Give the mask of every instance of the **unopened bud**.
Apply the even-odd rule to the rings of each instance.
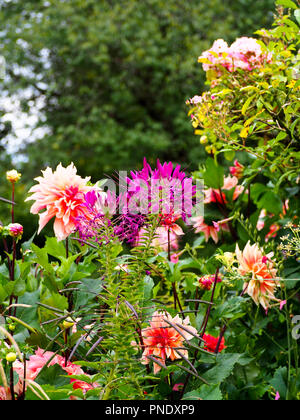
[[[10,363],[12,363],[16,361],[16,357],[17,358],[15,353],[11,352],[6,355],[6,360]]]
[[[21,239],[23,234],[23,226],[17,223],[14,223],[7,226],[8,233],[9,235],[17,240]]]
[[[69,318],[66,318],[63,322],[63,327],[64,329],[68,329],[74,326],[75,323],[74,322],[71,318],[67,317]]]
[[[14,183],[18,182],[20,180],[21,176],[22,175],[15,170],[11,170],[11,171],[6,172],[6,178],[9,182]]]

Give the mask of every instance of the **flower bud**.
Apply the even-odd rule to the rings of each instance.
[[[18,182],[20,180],[21,176],[22,175],[15,170],[11,170],[11,171],[6,172],[6,178],[9,182],[14,183]]]
[[[9,235],[17,240],[21,239],[23,234],[23,226],[17,223],[14,223],[7,226],[8,233]]]
[[[235,160],[234,162],[234,166],[232,167],[230,167],[230,171],[231,175],[235,176],[239,179],[243,177],[243,173],[245,168],[244,167],[243,165],[238,162],[238,160]]]
[[[204,136],[201,136],[200,141],[200,143],[204,145],[205,144],[207,144],[208,140],[207,136],[206,135],[202,135]]]
[[[6,355],[6,360],[10,363],[12,363],[16,361],[16,357],[17,358],[15,353],[11,352]]]
[[[74,326],[75,322],[74,324],[74,321],[69,317],[67,318],[63,321],[63,327],[64,329],[68,329]]]

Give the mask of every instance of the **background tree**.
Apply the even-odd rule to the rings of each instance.
[[[3,0],[1,8],[0,20],[1,28],[0,40],[1,52],[7,60],[7,76],[3,91],[11,97],[16,94],[21,100],[22,111],[28,112],[32,109],[39,109],[40,115],[36,127],[46,129],[41,139],[34,141],[30,137],[21,148],[27,160],[21,169],[24,181],[31,182],[40,172],[41,167],[74,161],[82,176],[91,175],[94,182],[104,173],[111,174],[114,170],[131,168],[139,165],[143,157],[147,156],[150,162],[157,158],[177,160],[190,170],[196,168],[204,153],[196,137],[191,134],[190,125],[186,117],[185,100],[203,87],[204,74],[196,59],[218,37],[223,37],[229,42],[242,35],[250,35],[258,27],[271,25],[274,0],[257,0],[253,6],[253,0],[196,0],[189,2],[182,0],[117,0],[26,0]]]

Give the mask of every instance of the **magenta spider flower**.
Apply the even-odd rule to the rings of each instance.
[[[181,218],[184,220],[192,214],[193,201],[196,191],[196,187],[192,185],[192,178],[187,177],[186,173],[181,170],[181,165],[174,166],[172,162],[161,164],[158,159],[156,169],[151,168],[146,159],[144,159],[144,165],[142,170],[130,173],[130,178],[127,178],[128,187],[127,198],[127,208],[130,213],[155,214],[159,214],[164,218],[171,216],[175,219]]]

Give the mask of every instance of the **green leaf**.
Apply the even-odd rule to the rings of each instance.
[[[296,9],[298,8],[296,4],[291,0],[277,0],[276,3],[278,5],[285,6],[283,7],[289,8]]]
[[[295,10],[294,14],[297,21],[300,26],[300,9],[296,9],[298,10]]]
[[[278,391],[281,397],[281,398],[286,396],[287,388],[286,381],[287,383],[287,367],[282,367],[277,369],[273,378],[270,382],[270,383],[274,388],[277,393]]]
[[[206,170],[203,176],[204,182],[206,186],[214,189],[218,189],[223,187],[224,183],[224,168],[216,163],[214,159],[212,158],[208,158],[206,162]]]
[[[184,400],[208,400],[213,401],[222,400],[222,394],[219,388],[219,385],[209,386],[204,384],[199,390],[195,390],[185,394],[183,397]]]
[[[62,241],[58,242],[58,240],[54,237],[47,237],[46,239],[46,243],[44,249],[48,254],[52,256],[57,258],[62,257],[66,257],[66,250],[63,242]]]
[[[257,204],[259,208],[264,209],[271,213],[278,214],[282,213],[283,205],[281,199],[275,194],[271,191],[270,191],[263,195],[263,196],[259,201]]]
[[[244,363],[243,355],[236,353],[226,353],[217,355],[216,362],[216,366],[206,372],[202,377],[211,384],[219,384],[223,382],[229,376],[230,376],[236,364],[240,360]]]
[[[254,99],[256,95],[252,95],[254,96],[249,97],[244,104],[241,111],[243,113],[241,114],[245,116],[245,115],[251,103]]]
[[[41,385],[45,385],[49,384],[56,387],[59,387],[70,384],[70,379],[66,378],[66,373],[57,363],[56,365],[50,366],[42,370],[40,374],[38,376],[36,380],[36,382],[40,384]]]

